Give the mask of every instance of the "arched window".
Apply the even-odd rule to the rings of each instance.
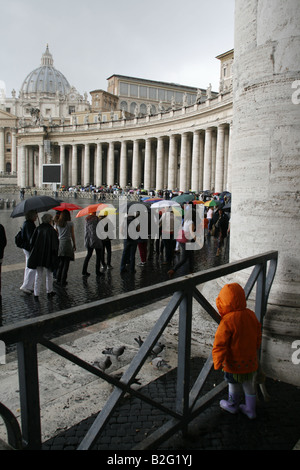
[[[134,102],[132,102],[130,106],[130,112],[131,114],[135,114],[136,110],[136,108],[137,104]]]
[[[122,109],[120,110],[125,109],[123,110],[127,112],[128,109],[128,105],[126,101],[122,101],[120,104],[120,109]]]
[[[9,131],[6,135],[6,142],[7,144],[11,144],[11,134]]]
[[[6,164],[6,171],[7,173],[11,173],[11,164],[12,163],[8,162]]]
[[[144,115],[148,114],[147,113],[147,108],[145,104],[141,104],[140,107],[140,113]]]

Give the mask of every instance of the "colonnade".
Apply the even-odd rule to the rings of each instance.
[[[211,127],[167,135],[151,136],[98,141],[99,135],[86,142],[87,137],[76,136],[75,142],[58,142],[52,146],[51,154],[47,154],[43,144],[35,145],[22,145],[18,147],[19,178],[18,182],[20,186],[42,186],[42,163],[60,163],[63,169],[62,182],[66,187],[80,184],[84,186],[92,184],[98,187],[102,185],[112,186],[117,184],[124,188],[129,185],[135,188],[154,189],[158,190],[165,189],[185,191],[214,190],[219,193],[225,190],[230,190],[230,143],[231,123],[227,122]]]

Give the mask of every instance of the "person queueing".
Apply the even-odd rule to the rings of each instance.
[[[104,269],[105,270],[109,270],[114,268],[111,264],[112,254],[112,248],[111,239],[108,235],[112,234],[113,228],[113,226],[111,222],[107,216],[108,216],[108,211],[104,211],[102,216],[101,214],[98,220],[101,220],[104,228],[104,233],[100,236],[102,236],[103,251],[102,256],[102,260],[101,262]],[[105,259],[105,252],[106,254],[106,262]]]
[[[64,288],[67,284],[67,278],[70,262],[75,260],[74,253],[76,250],[76,245],[74,229],[74,225],[71,220],[71,216],[69,210],[63,210],[57,222],[57,229],[59,241],[59,248],[58,253],[59,261],[58,268],[56,272],[56,282]]]
[[[181,238],[178,238],[179,243],[180,247],[180,260],[176,263],[174,267],[167,272],[169,278],[172,278],[177,270],[184,265],[187,264],[190,273],[193,272],[194,266],[194,250],[187,248],[186,244],[195,242],[196,238],[195,217],[195,210],[188,207],[188,216],[184,218],[182,227],[181,232],[182,230]]]
[[[58,263],[58,253],[59,243],[57,233],[53,226],[53,218],[51,214],[47,213],[42,216],[41,223],[35,230],[31,240],[31,248],[28,260],[28,267],[36,270],[34,289],[34,299],[39,300],[40,293],[43,279],[43,275],[44,269],[46,274],[46,287],[47,297],[50,298],[56,294],[53,290],[53,272]]]
[[[2,263],[4,254],[4,250],[7,244],[7,242],[6,233],[3,225],[1,223],[0,226],[0,301],[2,300],[1,287],[1,277]]]
[[[85,246],[87,250],[87,254],[84,261],[82,270],[82,274],[85,278],[91,274],[87,271],[89,262],[92,256],[94,249],[96,253],[96,276],[99,277],[104,274],[100,272],[101,262],[103,259],[103,243],[101,239],[97,235],[97,226],[99,221],[95,211],[86,217],[85,222]]]
[[[136,233],[140,231],[140,226],[138,220],[139,212],[137,212],[133,215],[129,215],[125,218],[121,227],[121,233],[124,238],[124,244],[120,268],[121,275],[127,271],[126,264],[129,264],[130,271],[132,274],[135,273],[135,258],[138,242],[138,234]]]
[[[30,253],[30,242],[33,234],[36,228],[36,221],[38,216],[36,210],[30,210],[25,215],[25,220],[22,227],[23,250],[25,257],[25,266],[23,282],[22,287],[21,285],[20,290],[28,295],[32,294],[34,289],[34,285],[36,273],[35,269],[30,269],[28,266],[28,260]]]
[[[215,334],[212,352],[212,356],[215,370],[224,370],[224,377],[228,384],[228,400],[221,400],[220,403],[221,408],[233,414],[235,414],[241,411],[251,419],[256,418],[256,395],[253,383],[253,376],[258,369],[258,357],[262,336],[261,325],[253,311],[247,308],[245,293],[243,288],[237,283],[231,283],[224,286],[221,290],[216,300],[216,306],[221,316],[221,320]],[[245,404],[240,404],[243,391],[245,395]]]

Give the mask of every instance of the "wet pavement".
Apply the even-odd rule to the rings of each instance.
[[[72,213],[72,221],[74,222],[77,250],[75,254],[75,261],[70,263],[68,278],[68,285],[64,288],[54,286],[57,295],[50,300],[47,298],[44,284],[39,302],[35,301],[32,295],[28,296],[20,291],[23,280],[25,261],[23,251],[15,246],[14,238],[25,218],[11,218],[12,207],[0,210],[0,221],[5,227],[8,243],[4,253],[2,269],[2,291],[1,326],[48,313],[51,313],[137,289],[153,285],[153,284],[168,280],[167,272],[170,267],[163,264],[164,258],[155,253],[145,266],[138,266],[140,259],[138,248],[136,254],[136,271],[134,275],[129,274],[120,275],[120,267],[123,245],[119,239],[112,240],[112,263],[113,269],[105,271],[104,275],[97,279],[95,273],[95,252],[90,261],[88,269],[92,276],[84,279],[81,274],[83,262],[86,252],[84,245],[84,223],[85,217],[75,218],[77,211]],[[216,240],[209,237],[201,250],[195,252],[195,271],[202,270],[228,262],[228,243],[220,256],[216,258]],[[77,199],[76,203],[84,207],[95,202],[90,199]],[[176,276],[184,275],[186,266],[177,271]],[[66,200],[74,203],[74,197]],[[105,319],[105,314],[101,320]]]

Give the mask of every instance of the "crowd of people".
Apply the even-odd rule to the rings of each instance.
[[[205,238],[214,237],[217,241],[216,257],[220,255],[225,240],[229,233],[229,214],[223,210],[223,204],[218,204],[205,208],[204,220],[200,226],[196,221],[196,205],[192,204],[185,205],[185,210],[182,214],[182,224],[178,233],[178,226],[174,224],[174,212],[171,206],[167,206],[156,213],[158,217],[158,232],[154,238],[151,232],[150,213],[148,231],[140,229],[140,213],[136,212],[132,215],[126,216],[120,229],[123,240],[123,249],[119,269],[122,276],[125,272],[136,273],[136,263],[141,267],[146,265],[149,260],[153,259],[154,253],[161,258],[161,263],[167,265],[167,275],[171,279],[184,264],[189,273],[194,271],[194,259],[196,250],[189,245],[197,242],[197,231],[204,228]],[[42,216],[40,225],[35,225],[39,215],[33,210],[26,213],[22,228],[23,250],[25,257],[25,265],[23,281],[20,290],[28,295],[32,294],[37,301],[41,292],[44,273],[46,281],[46,292],[48,299],[57,294],[53,286],[66,287],[68,283],[68,274],[71,261],[75,261],[76,243],[75,228],[69,210],[56,211],[54,218],[50,213],[46,213]],[[112,247],[109,226],[112,222],[105,211],[100,217],[96,212],[92,212],[85,218],[84,233],[84,244],[86,252],[81,271],[82,276],[88,278],[91,274],[88,267],[94,251],[96,255],[95,266],[95,275],[100,278],[104,275],[104,271],[112,268]],[[6,241],[4,227],[0,228],[0,296],[1,294],[1,262]],[[104,232],[100,236],[98,230],[100,224]],[[139,253],[140,261],[136,262],[136,252]]]

